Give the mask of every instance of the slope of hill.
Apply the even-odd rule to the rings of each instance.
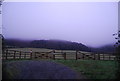
[[[31,47],[42,48],[54,49],[63,50],[77,50],[86,51],[90,51],[88,47],[80,43],[73,42],[69,41],[57,40],[35,40],[31,42]]]
[[[113,44],[109,44],[111,45],[105,45],[101,47],[97,48],[91,48],[91,51],[94,52],[104,52],[111,53],[115,53],[115,48]]]
[[[14,39],[5,39],[5,41],[4,41],[6,46],[9,47],[7,46],[12,47],[21,47],[19,48],[25,47],[29,47],[31,41],[26,41]]]
[[[7,46],[20,47],[25,47],[40,48],[46,48],[50,49],[65,50],[75,50],[86,51],[90,51],[88,47],[80,43],[73,42],[69,41],[59,40],[37,40],[29,41],[15,40],[11,39],[13,40],[9,39],[7,39],[6,38],[5,43]]]
[[[106,45],[98,48],[94,48],[83,45],[85,44],[74,42],[62,40],[35,40],[31,41],[33,40],[29,41],[18,40],[12,39],[5,39],[5,42],[6,46],[18,47],[21,48],[25,47],[38,48],[46,48],[50,49],[65,50],[75,50],[86,51],[91,52],[89,51],[94,52],[104,52],[111,53],[115,52],[115,48],[113,44],[109,45]]]

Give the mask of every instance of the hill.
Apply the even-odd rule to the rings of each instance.
[[[42,48],[54,49],[61,50],[77,50],[86,51],[90,51],[89,48],[81,43],[71,42],[71,41],[57,40],[35,40],[31,42],[31,47]]]
[[[94,52],[104,52],[111,53],[115,53],[115,48],[113,44],[108,44],[110,45],[105,45],[98,48],[91,48],[91,51]]]
[[[45,48],[49,49],[64,50],[73,50],[86,51],[91,52],[89,51],[94,52],[104,52],[111,53],[115,52],[115,48],[113,44],[109,45],[101,46],[103,47],[95,48],[89,47],[81,43],[74,42],[62,40],[35,40],[27,41],[23,40],[9,39],[5,39],[5,44],[8,48],[8,46],[11,47],[15,47],[22,48],[26,47],[30,48],[28,47],[35,48]]]
[[[86,51],[90,51],[90,49],[86,46],[81,43],[74,42],[61,40],[39,40],[27,41],[12,39],[5,39],[5,42],[6,46],[18,47],[22,48],[25,47],[40,48],[56,49],[59,50],[75,50]]]

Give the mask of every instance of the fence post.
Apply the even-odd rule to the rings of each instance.
[[[30,50],[30,59],[32,59],[32,52],[34,51]]]
[[[7,60],[8,49],[7,51],[6,49],[6,54],[5,59]]]
[[[32,51],[30,54],[30,58],[32,59]]]
[[[15,60],[15,55],[16,51],[14,51],[14,57],[13,57]]]
[[[96,57],[95,56],[96,56],[94,52],[94,59],[94,61]]]
[[[109,59],[110,61],[110,56],[111,56],[109,53]]]
[[[83,61],[85,57],[84,54],[84,53],[82,53],[83,55]]]
[[[53,60],[55,60],[55,54],[53,54]]]
[[[98,53],[98,60],[100,60],[100,53]]]
[[[77,52],[79,51],[76,51],[76,61],[77,59]]]
[[[19,59],[21,59],[21,50],[20,53]]]
[[[55,60],[55,54],[53,54],[53,60]],[[51,51],[54,53],[55,53],[55,50]]]
[[[103,61],[104,59],[104,52],[103,54]]]
[[[24,54],[24,58],[26,58],[26,51]]]
[[[64,60],[66,60],[66,53],[64,53]]]
[[[36,52],[34,52],[35,54],[34,53],[34,58],[36,58]]]

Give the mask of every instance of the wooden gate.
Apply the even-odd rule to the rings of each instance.
[[[72,59],[77,60],[81,59],[79,60],[83,59],[81,60],[116,60],[116,58],[115,54],[111,54],[97,53],[84,52],[76,51],[73,52],[69,51],[59,52],[55,51],[51,51],[47,52],[48,51],[44,52],[26,52],[14,50],[5,50],[4,54],[2,54],[2,59],[55,59],[53,60],[58,59],[62,59],[67,60]]]

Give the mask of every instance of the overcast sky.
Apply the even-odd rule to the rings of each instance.
[[[72,3],[68,2],[51,2],[47,3],[43,2],[36,2],[38,3],[32,2],[4,2],[2,6],[2,20],[3,30],[2,32],[5,38],[14,38],[27,40],[31,40],[50,39],[57,39],[70,41],[82,43],[86,45],[96,47],[108,44],[114,43],[115,41],[114,36],[113,38],[112,34],[117,32],[118,28],[118,9],[117,2],[75,2],[77,3],[71,2]]]

